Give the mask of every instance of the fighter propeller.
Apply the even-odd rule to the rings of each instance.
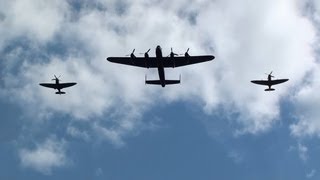
[[[53,81],[57,81],[55,80],[61,81],[60,77],[62,76],[60,74],[58,78],[55,74],[54,77],[52,80]]]
[[[265,73],[269,78],[269,76],[273,78],[275,77],[272,75],[273,71],[272,71],[268,74],[269,73]]]

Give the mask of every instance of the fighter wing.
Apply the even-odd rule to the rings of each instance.
[[[66,88],[69,87],[76,85],[78,83],[62,83],[58,84],[59,88],[60,89]]]
[[[264,80],[254,80],[250,82],[261,85],[268,85],[266,86],[272,85],[268,82],[270,81]]]
[[[39,85],[49,88],[57,89],[57,85],[52,83],[40,83]]]
[[[275,80],[271,80],[271,85],[275,85],[278,84],[283,83],[289,80],[290,79],[279,79]]]
[[[146,57],[137,57],[133,58],[129,57],[108,57],[107,60],[114,63],[118,63],[121,64],[134,66],[146,68],[154,68],[158,67],[157,65],[156,58],[154,57],[144,58]]]
[[[213,60],[216,57],[209,55],[205,56],[191,56],[187,57],[183,56],[179,57],[163,57],[165,58],[163,62],[164,62],[163,66],[166,67],[178,67],[193,64],[200,63]]]
[[[39,85],[49,88],[57,89],[61,89],[69,87],[74,85],[77,83],[61,83],[57,84],[49,83],[40,83]]]
[[[265,80],[256,80],[250,81],[253,83],[261,85],[265,85],[270,86],[278,84],[283,83],[289,80],[290,79],[276,79],[278,80],[273,80],[269,81]]]

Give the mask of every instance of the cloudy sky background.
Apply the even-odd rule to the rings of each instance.
[[[85,179],[243,179],[319,179],[320,163],[317,159],[320,149],[319,139],[320,131],[319,111],[320,103],[320,70],[319,57],[320,3],[315,0],[255,0],[179,0],[175,1],[159,0],[144,0],[130,1],[122,0],[96,1],[56,0],[44,2],[40,0],[0,0],[0,104],[1,120],[0,137],[1,179],[19,179],[23,178],[44,179],[70,178]],[[171,46],[178,53],[184,53],[188,47],[190,55],[212,54],[216,56],[215,61],[173,69],[166,69],[167,79],[175,79],[182,75],[182,85],[162,87],[144,86],[145,74],[150,79],[158,78],[157,71],[113,64],[105,60],[107,56],[123,56],[129,54],[135,47],[137,56],[151,48],[150,56],[154,56],[154,48],[160,44],[164,55],[169,54]],[[61,76],[62,82],[77,81],[77,85],[65,90],[68,94],[61,96],[55,95],[53,90],[40,87],[37,83],[50,81],[54,75]],[[264,79],[271,70],[277,78],[290,78],[287,83],[276,86],[275,92],[264,92],[264,88],[250,83],[251,79]]]

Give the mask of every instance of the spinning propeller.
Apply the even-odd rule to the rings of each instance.
[[[131,58],[135,58],[137,56],[134,55],[135,49],[133,49],[132,53],[125,56],[130,56]]]
[[[172,57],[177,56],[179,55],[173,52],[173,48],[171,48],[171,52],[169,56],[168,57],[174,58]]]
[[[272,75],[273,71],[272,71],[268,74],[269,73],[264,73],[267,75],[273,78],[275,77]]]
[[[53,78],[52,81],[59,80],[61,79],[58,79],[62,76],[60,75],[58,78],[55,74],[54,76],[54,80]]]
[[[189,56],[188,52],[190,49],[189,47],[186,52],[184,53],[186,54],[181,54],[179,55],[184,55],[186,57],[190,57],[190,54]]]
[[[144,53],[140,53],[140,54],[144,54],[145,59],[146,58],[149,58],[149,55],[148,54],[151,49],[147,49],[149,50]]]

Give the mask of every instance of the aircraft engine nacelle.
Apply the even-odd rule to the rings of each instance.
[[[148,62],[149,58],[149,55],[148,54],[151,49],[150,49],[144,53],[145,60],[145,64],[147,68],[151,67],[149,65],[149,60]]]
[[[149,62],[149,56],[145,56],[145,65],[148,69],[150,67]]]

